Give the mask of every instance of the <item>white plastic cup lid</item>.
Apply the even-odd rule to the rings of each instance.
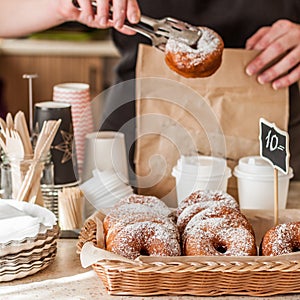
[[[238,165],[235,167],[234,174],[237,177],[255,176],[255,177],[259,176],[260,177],[273,177],[274,175],[274,169],[272,165],[268,162],[259,156],[248,156],[240,159]],[[286,175],[284,173],[280,172],[277,174],[280,176],[285,176],[293,177],[293,171],[290,167],[289,173]]]
[[[270,163],[263,159],[259,156],[247,156],[249,157],[244,157],[239,160],[238,166],[240,171],[248,173],[252,173],[257,174],[257,173],[262,174],[273,174],[273,168]]]
[[[228,167],[226,167],[223,173],[224,174],[214,175],[213,175],[209,173],[204,174],[200,172],[198,173],[193,174],[180,171],[176,166],[172,169],[172,176],[178,179],[180,179],[184,178],[185,180],[192,181],[210,181],[210,180],[214,181],[223,179],[226,180],[231,177],[231,169]]]

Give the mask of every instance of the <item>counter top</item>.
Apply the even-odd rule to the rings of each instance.
[[[293,300],[300,299],[300,294],[281,295],[269,297],[231,296],[210,297],[178,296],[163,296],[147,297],[125,296],[112,296],[108,295],[102,283],[95,273],[91,268],[85,269],[81,267],[79,256],[76,252],[77,239],[59,239],[58,244],[57,255],[54,261],[48,268],[33,275],[25,278],[7,282],[0,283],[0,300],[29,299],[41,299],[46,300],[57,299],[61,300],[68,299],[106,299],[135,300],[139,299],[152,300],[169,300],[174,299],[181,300],[203,299],[210,300],[214,299],[231,300],[275,299],[288,300]],[[288,208],[300,208],[300,182],[293,182],[290,186],[288,204]]]
[[[57,55],[80,56],[90,56],[113,57],[118,57],[119,54],[112,41],[108,40],[94,41],[72,41],[50,40],[19,39],[2,39],[0,42],[0,55]]]

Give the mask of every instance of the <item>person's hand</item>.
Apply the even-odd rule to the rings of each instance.
[[[104,29],[105,28],[113,27],[123,33],[128,34],[134,34],[135,32],[123,26],[126,18],[132,24],[138,23],[140,19],[140,11],[139,6],[136,0],[114,0],[112,4],[113,13],[112,15],[112,19],[109,18],[109,12],[111,4],[109,0],[96,0],[97,5],[96,9],[92,7],[90,0],[77,0],[80,7],[80,10],[74,7],[71,0],[67,1],[65,0],[61,0],[60,13],[67,19],[77,21],[86,25],[90,27],[100,28]]]
[[[248,75],[258,75],[257,80],[262,84],[271,82],[274,89],[286,87],[296,82],[300,79],[300,25],[286,20],[279,20],[270,27],[264,27],[260,29],[251,37],[246,41],[246,49],[250,49],[261,50],[261,53],[247,66],[246,71]]]

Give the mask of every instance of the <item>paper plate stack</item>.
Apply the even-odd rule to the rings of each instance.
[[[34,204],[12,200],[2,200],[1,198],[0,203],[0,282],[9,281],[25,277],[33,274],[45,268],[51,264],[56,256],[57,246],[57,239],[59,235],[59,229],[55,215],[49,210],[43,207]]]

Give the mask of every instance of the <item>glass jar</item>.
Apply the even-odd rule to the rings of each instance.
[[[1,159],[1,165],[0,169],[1,173],[1,182],[0,180],[1,187],[0,191],[1,191],[0,197],[7,199],[17,199],[21,201],[25,201],[39,204],[48,208],[44,201],[45,196],[49,193],[49,190],[53,189],[54,182],[53,165],[50,153],[48,155],[38,160],[34,159],[33,155],[23,157],[9,156],[3,155]],[[47,194],[43,191],[47,186]]]

